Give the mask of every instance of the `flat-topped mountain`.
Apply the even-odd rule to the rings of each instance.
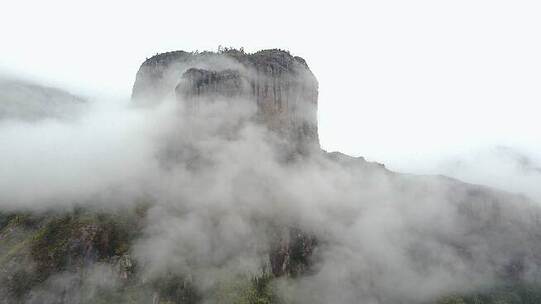
[[[327,153],[319,148],[317,132],[317,82],[304,60],[282,50],[267,50],[251,54],[229,49],[217,52],[191,53],[179,51],[160,54],[146,60],[139,70],[133,90],[133,102],[143,109],[114,112],[109,121],[93,110],[86,114],[98,123],[59,121],[49,124],[27,123],[44,118],[70,118],[72,105],[88,104],[56,90],[16,83],[0,84],[0,125],[5,123],[7,134],[18,137],[31,127],[52,139],[51,149],[31,136],[27,145],[4,145],[13,155],[29,148],[40,163],[34,171],[20,165],[25,159],[16,157],[4,167],[24,168],[0,176],[4,180],[25,178],[24,187],[4,187],[0,205],[0,303],[151,303],[155,304],[246,303],[287,304],[307,303],[446,304],[541,303],[541,209],[539,204],[525,197],[440,176],[421,176],[391,172],[382,165],[337,152]],[[527,172],[539,171],[528,158],[504,148],[501,152]],[[67,154],[54,135],[60,126],[74,131],[67,132],[77,149]],[[55,188],[58,176],[68,176],[52,197],[33,192],[38,188]],[[102,131],[120,131],[120,151]],[[10,199],[22,192],[32,194],[32,200],[21,199],[22,206]],[[33,182],[31,173],[45,171],[43,183]],[[124,170],[133,174],[120,175],[121,183],[107,177]],[[159,112],[148,108],[167,100]],[[93,186],[96,180],[106,179],[102,187]],[[88,148],[92,157],[79,153]],[[85,173],[69,170],[70,164]],[[107,129],[94,129],[99,123]],[[128,126],[116,121],[129,120]]]
[[[257,120],[293,143],[299,152],[306,152],[319,146],[317,127],[317,110],[318,82],[303,58],[293,56],[288,52],[275,49],[261,51],[251,54],[242,51],[226,49],[217,53],[212,52],[194,53],[179,51],[158,54],[146,60],[139,69],[133,89],[132,98],[138,105],[149,105],[158,103],[164,99],[173,97],[192,108],[196,108],[198,103],[218,100],[237,99],[241,98],[252,102],[257,105]]]

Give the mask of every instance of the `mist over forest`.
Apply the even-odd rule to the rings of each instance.
[[[505,146],[490,148],[478,153],[440,160],[436,164],[451,176],[396,172],[377,162],[321,149],[318,122],[318,93],[321,85],[305,60],[284,50],[272,49],[249,53],[243,49],[221,48],[216,52],[165,52],[146,59],[138,70],[130,99],[80,97],[60,89],[8,77],[0,78],[0,160],[0,303],[420,303],[538,303],[541,299],[541,212],[538,186],[541,170],[536,154]],[[432,163],[419,166],[421,172]]]

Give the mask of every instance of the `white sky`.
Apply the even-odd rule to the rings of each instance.
[[[0,12],[0,71],[28,78],[83,94],[128,97],[138,68],[142,61],[158,52],[173,50],[216,50],[218,45],[242,47],[251,52],[266,48],[283,48],[306,59],[320,83],[319,117],[322,148],[368,157],[399,170],[409,170],[443,152],[453,154],[493,145],[506,145],[539,152],[541,84],[541,2],[512,0],[394,1],[238,1],[20,1],[2,1]]]

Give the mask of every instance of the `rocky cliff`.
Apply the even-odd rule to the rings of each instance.
[[[186,104],[189,109],[196,109],[199,103],[228,99],[240,99],[252,101],[257,107],[256,120],[274,131],[294,145],[296,151],[303,153],[319,148],[317,128],[317,110],[318,82],[303,58],[293,56],[288,52],[276,49],[260,51],[252,54],[228,49],[217,53],[210,52],[194,53],[179,51],[158,54],[146,60],[139,69],[133,89],[132,99],[139,105],[150,105],[158,103],[167,98],[173,98]]]
[[[304,61],[283,51],[271,50],[250,54],[232,49],[217,53],[189,53],[180,51],[160,54],[148,59],[139,70],[133,92],[133,101],[140,106],[151,106],[167,99],[180,103],[191,111],[198,111],[204,103],[246,101],[256,109],[253,121],[273,131],[256,132],[257,138],[212,138],[221,145],[208,145],[211,130],[201,146],[192,145],[191,136],[174,149],[189,155],[155,175],[151,170],[142,172],[148,185],[132,181],[128,195],[108,193],[109,188],[91,197],[83,196],[72,204],[31,209],[0,207],[0,303],[194,303],[399,303],[428,304],[541,303],[541,208],[527,198],[443,177],[400,174],[389,171],[381,165],[338,153],[324,153],[319,149],[316,118],[317,82]],[[301,153],[320,152],[283,162],[266,154],[269,150],[249,150],[246,141],[264,139],[272,132],[284,137]],[[181,140],[175,123],[163,146],[170,148],[170,141]],[[86,185],[75,180],[77,187]],[[158,157],[161,147],[152,155]],[[103,171],[94,175],[103,178]]]

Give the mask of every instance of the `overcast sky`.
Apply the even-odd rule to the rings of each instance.
[[[145,59],[159,52],[174,50],[216,50],[218,46],[244,47],[248,51],[270,48],[281,48],[305,58],[320,82],[319,116],[321,141],[324,149],[341,151],[385,163],[393,169],[407,170],[443,153],[450,155],[480,148],[501,145],[539,152],[541,80],[541,3],[537,1],[460,0],[448,1],[387,1],[179,1],[19,1],[4,2],[0,11],[0,71],[88,95],[114,96],[119,100],[128,98],[138,67]]]

